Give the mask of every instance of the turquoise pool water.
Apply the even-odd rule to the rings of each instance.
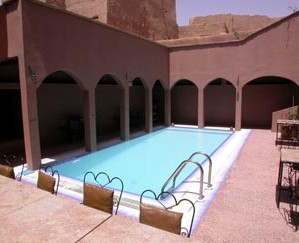
[[[229,131],[201,129],[182,128],[170,127],[115,145],[84,156],[79,157],[53,166],[61,175],[79,180],[83,180],[84,174],[88,171],[92,171],[96,173],[103,171],[113,177],[120,177],[124,183],[124,191],[136,194],[141,194],[145,189],[150,189],[158,193],[165,182],[181,162],[189,158],[191,154],[197,151],[201,151],[210,155],[233,133]],[[188,177],[196,168],[195,166],[188,166],[177,179],[179,183]],[[197,161],[202,163],[205,158],[198,156]]]

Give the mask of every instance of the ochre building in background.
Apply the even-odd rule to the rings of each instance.
[[[174,39],[178,38],[178,27],[176,21],[176,15],[175,0],[124,0],[122,1],[116,0],[41,0],[40,1],[72,12],[119,28],[124,30],[153,40],[170,39]]]

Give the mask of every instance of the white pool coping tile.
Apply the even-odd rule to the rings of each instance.
[[[206,184],[204,184],[203,193],[204,197],[202,200],[198,200],[198,196],[193,194],[185,194],[184,197],[190,199],[195,205],[196,211],[193,228],[194,230],[205,214],[209,206],[221,187],[229,171],[236,160],[251,131],[248,129],[243,129],[240,131],[235,131],[231,136],[211,157],[213,165],[212,168],[212,174],[211,179],[212,189],[207,188]],[[61,177],[61,183],[59,189],[59,194],[70,197],[82,203],[83,195],[77,191],[82,191],[83,183],[66,177]],[[138,218],[139,214],[138,205],[140,196],[127,193],[123,193],[123,201],[119,208],[119,214],[123,214],[131,217]],[[35,185],[37,180],[37,173],[35,172],[28,175],[23,175],[22,181]],[[196,191],[195,185],[193,186],[183,184],[177,189],[182,190],[187,190]],[[208,162],[203,165],[204,173],[204,182],[207,182]],[[198,172],[192,175],[189,179],[194,180],[200,178],[200,173]],[[127,206],[129,201],[133,201],[133,207]],[[223,130],[222,128],[217,128],[213,127],[212,129],[216,129]],[[18,172],[19,168],[15,168],[15,171]],[[224,130],[228,130],[231,128],[226,128]],[[177,200],[181,199],[180,195]],[[190,127],[194,128],[194,126],[186,126]],[[180,127],[182,126],[178,125],[176,126]],[[73,186],[73,189],[69,188]]]

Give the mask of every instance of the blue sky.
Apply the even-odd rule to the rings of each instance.
[[[279,17],[288,15],[292,13],[294,9],[299,10],[299,0],[176,0],[177,21],[179,26],[189,25],[189,18],[197,16],[204,16],[218,14],[226,14],[230,13],[234,14],[255,15],[266,15],[272,17]]]

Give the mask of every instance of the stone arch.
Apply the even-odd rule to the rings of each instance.
[[[38,85],[39,88],[41,84],[48,83],[57,83],[55,84],[64,83],[68,83],[77,84],[80,89],[82,90],[86,90],[86,87],[84,86],[84,82],[80,80],[80,78],[72,72],[67,70],[59,69],[61,70],[55,70],[46,75],[41,79],[39,84]]]
[[[69,149],[83,146],[84,142],[83,101],[83,91],[80,87],[78,80],[75,75],[69,72],[59,70],[52,73],[45,77],[42,83],[37,90],[37,104],[39,124],[40,142],[42,156],[48,155],[48,151],[55,147],[55,152],[60,152],[56,149],[66,149],[65,146],[67,143]]]
[[[123,90],[122,84],[118,78],[110,74],[105,74],[99,80],[95,89],[95,98],[96,116],[97,138],[97,143],[103,142],[106,140],[113,138],[119,138],[121,129],[120,127],[121,123],[120,121],[121,117],[121,97]]]
[[[242,127],[247,128],[271,128],[272,114],[273,112],[293,106],[298,104],[299,91],[298,86],[295,82],[290,80],[283,77],[273,76],[263,76],[252,80],[246,83],[242,88]]]
[[[153,114],[153,127],[163,125],[165,124],[165,90],[163,84],[160,80],[156,80],[153,86],[152,95],[153,99],[152,100],[153,106],[152,104]]]
[[[160,86],[161,85],[164,90],[168,89],[168,85],[166,84],[164,80],[157,78],[152,85],[152,89],[153,87],[153,86],[157,84],[158,82]]]
[[[186,79],[182,79],[177,81],[171,90],[171,122],[176,124],[197,125],[198,123],[198,89],[196,85],[191,81]]]
[[[149,86],[148,82],[145,81],[144,78],[140,77],[135,77],[130,81],[129,85],[130,87],[135,86],[143,86],[145,90],[148,90],[150,88],[150,84]]]
[[[227,80],[222,78],[217,78],[212,81],[205,86],[204,91],[204,117],[205,121],[204,122],[205,126],[235,127],[236,94],[236,90],[233,84]]]

